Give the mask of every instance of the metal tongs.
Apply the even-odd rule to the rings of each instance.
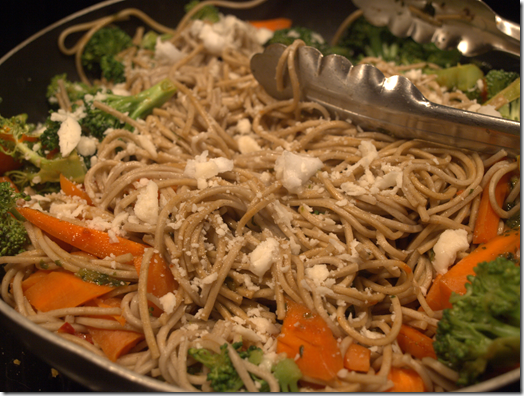
[[[476,56],[492,50],[497,50],[520,56],[520,26],[497,15],[490,7],[480,0],[374,0],[353,0],[354,4],[361,9],[365,18],[372,24],[378,26],[387,26],[392,33],[399,37],[411,37],[417,42],[422,43],[433,42],[442,50],[456,48],[466,56]]]
[[[516,155],[520,154],[520,122],[513,121],[445,106],[428,101],[409,79],[403,76],[394,76],[386,78],[380,70],[371,64],[353,65],[347,58],[337,55],[323,56],[318,49],[307,46],[298,48],[294,62],[300,86],[301,100],[315,101],[326,107],[332,115],[341,119],[349,119],[355,124],[368,129],[390,133],[401,139],[421,139],[453,147],[457,147],[489,153],[494,153],[504,148],[508,154]],[[276,70],[278,61],[287,46],[280,44],[272,44],[261,53],[255,54],[251,59],[251,70],[257,80],[272,97],[282,100],[292,98],[292,89],[287,70],[284,73],[284,90],[277,90]]]

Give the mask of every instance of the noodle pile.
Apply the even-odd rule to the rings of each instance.
[[[157,377],[187,390],[212,391],[205,373],[189,374],[187,368],[196,362],[187,355],[190,347],[206,348],[218,353],[222,344],[240,341],[263,348],[266,363],[275,361],[276,339],[285,315],[285,298],[298,302],[322,316],[338,340],[342,356],[352,342],[371,348],[371,370],[367,373],[339,371],[338,381],[305,380],[329,391],[384,391],[392,385],[386,378],[391,367],[410,367],[422,377],[427,391],[454,391],[457,374],[432,358],[416,359],[402,352],[396,340],[402,322],[433,336],[441,313],[432,311],[424,297],[436,274],[428,254],[445,230],[464,230],[471,241],[482,189],[492,190],[503,175],[517,169],[517,162],[502,160],[504,152],[488,158],[474,152],[434,146],[426,142],[398,140],[379,132],[363,130],[349,121],[332,119],[321,105],[293,100],[277,101],[264,92],[250,72],[249,57],[263,48],[256,39],[256,28],[231,18],[230,41],[220,52],[212,52],[198,34],[200,23],[186,17],[175,31],[158,25],[136,10],[125,10],[118,15],[137,15],[159,32],[173,33],[171,41],[183,54],[177,62],[154,55],[151,51],[133,48],[122,53],[127,79],[122,88],[136,94],[167,77],[175,83],[178,93],[144,120],[135,121],[111,109],[112,114],[136,128],[134,132],[121,129],[110,130],[101,144],[83,183],[94,205],[62,193],[34,196],[28,206],[39,207],[64,220],[149,244],[139,275],[129,264],[130,255],[97,260],[66,252],[37,227],[26,225],[34,248],[16,257],[2,258],[7,273],[2,282],[2,298],[30,320],[55,333],[66,321],[77,331],[87,333],[87,327],[128,329],[144,333],[144,339],[116,362],[140,374]],[[121,299],[120,307],[83,306],[37,313],[24,297],[21,282],[39,268],[57,269],[61,268],[74,273],[86,268],[127,282],[103,297]],[[153,251],[162,253],[179,285],[169,302],[146,292],[148,265]],[[264,364],[256,366],[240,358],[230,344],[228,351],[247,391],[258,390],[249,372],[267,381],[272,391],[279,391],[279,384]],[[90,36],[98,29],[118,19],[111,16],[63,33],[62,50],[79,55]],[[432,76],[417,76],[412,70],[413,81],[426,97],[441,97],[441,103],[466,108],[472,104],[465,97],[439,89]],[[63,46],[65,35],[88,28],[88,33],[70,50]],[[100,347],[61,331],[59,335],[103,356]],[[373,60],[386,75],[402,73],[400,67]],[[492,197],[492,205],[504,220],[520,209],[519,205],[505,212]],[[321,165],[301,180],[300,166],[315,164],[314,159],[320,160]],[[147,315],[147,300],[165,309],[159,317]],[[158,195],[158,208],[146,209],[149,190]],[[292,58],[301,42],[297,41],[282,56]],[[123,315],[126,324],[103,318],[108,315]],[[254,265],[256,249],[267,270]],[[520,187],[516,186],[507,201],[518,199]],[[139,28],[134,39],[139,42],[144,30]],[[312,390],[304,381],[302,390]],[[212,171],[198,173],[204,166]]]

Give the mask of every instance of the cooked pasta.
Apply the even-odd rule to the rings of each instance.
[[[75,55],[81,78],[90,83],[82,69],[79,55],[94,32],[129,15],[140,18],[157,31],[172,33],[171,43],[181,52],[177,62],[145,49],[126,50],[121,55],[126,68],[126,82],[117,87],[133,94],[148,88],[167,77],[178,87],[176,95],[144,120],[134,120],[100,102],[94,103],[134,128],[109,130],[100,144],[83,183],[93,205],[63,192],[32,196],[27,206],[40,209],[68,222],[108,232],[116,244],[118,236],[147,244],[139,272],[131,265],[132,254],[101,258],[69,252],[41,229],[26,222],[32,248],[18,256],[0,258],[7,271],[2,283],[2,298],[28,319],[104,357],[101,346],[59,330],[67,323],[78,333],[89,334],[91,328],[127,330],[141,334],[135,345],[114,360],[132,371],[164,380],[188,391],[212,391],[205,369],[195,372],[196,362],[187,352],[192,346],[218,352],[226,342],[231,360],[247,392],[260,390],[253,375],[266,381],[271,391],[279,391],[279,384],[265,364],[255,365],[241,358],[231,344],[239,341],[262,348],[265,361],[274,362],[287,300],[299,303],[322,318],[337,340],[342,356],[353,342],[371,349],[371,366],[365,374],[343,369],[331,381],[304,376],[300,390],[353,391],[383,391],[392,386],[388,374],[392,367],[406,367],[418,372],[427,391],[454,391],[457,374],[431,357],[420,359],[403,352],[396,341],[401,325],[408,324],[432,338],[442,311],[433,311],[424,300],[436,273],[428,254],[445,230],[463,231],[470,247],[482,190],[489,189],[492,208],[504,219],[519,211],[520,204],[507,211],[496,202],[493,189],[502,176],[515,170],[518,164],[500,153],[490,157],[465,150],[436,146],[424,141],[398,140],[381,132],[365,130],[347,120],[333,119],[320,104],[300,102],[296,91],[293,99],[278,101],[266,94],[250,72],[249,57],[262,49],[253,26],[232,17],[222,17],[220,24],[231,26],[223,47],[218,49],[202,39],[203,23],[186,16],[175,30],[160,25],[137,10],[125,10],[116,15],[68,29],[59,40],[64,54]],[[113,306],[91,304],[42,312],[35,309],[24,295],[24,280],[41,269],[75,272],[89,270],[123,282],[100,298],[119,302]],[[368,58],[387,75],[405,73],[430,100],[466,109],[474,105],[465,96],[440,89],[432,76],[416,72],[422,65],[398,66]],[[147,289],[154,252],[166,259],[178,287],[166,296],[156,296]],[[288,68],[301,41],[297,40],[283,53],[282,68]],[[73,48],[65,48],[65,37],[77,31],[87,31]],[[64,110],[72,110],[66,94],[57,99]],[[508,200],[519,200],[519,188],[515,188]],[[145,30],[139,28],[134,39],[138,42]],[[151,314],[151,303],[161,310],[159,314]],[[457,258],[464,257],[471,248],[457,252]],[[230,2],[214,1],[220,6],[231,6]],[[262,1],[253,1],[242,4],[252,6]]]

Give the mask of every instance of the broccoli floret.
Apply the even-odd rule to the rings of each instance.
[[[61,123],[58,121],[53,121],[49,115],[45,122],[45,128],[44,132],[40,135],[40,139],[42,146],[45,150],[51,151],[54,150],[59,149],[59,139],[58,132],[60,128]]]
[[[81,57],[82,64],[86,69],[95,73],[99,73],[109,81],[117,83],[125,80],[124,69],[124,64],[115,56],[123,50],[132,46],[132,37],[118,27],[114,26],[107,26],[95,32],[86,45]]]
[[[459,372],[458,386],[464,386],[477,382],[488,368],[493,369],[509,368],[520,360],[520,267],[506,258],[500,257],[493,261],[480,263],[475,269],[476,276],[469,275],[465,295],[453,294],[450,300],[452,308],[443,310],[443,316],[438,325],[434,347],[437,356],[440,361]]]
[[[486,77],[485,77],[487,93],[487,99],[490,99],[508,86],[519,77],[519,74],[515,72],[510,72],[502,70],[491,70],[486,73]]]
[[[29,185],[49,182],[54,183],[59,182],[59,177],[61,173],[70,179],[76,182],[82,182],[86,172],[85,164],[74,150],[68,157],[64,158],[59,154],[50,159],[46,158],[43,154],[40,147],[42,142],[36,137],[30,135],[34,127],[26,122],[27,118],[26,113],[9,118],[0,117],[0,151],[10,156],[19,161],[24,161],[27,166],[21,169],[5,173],[12,179],[16,186],[21,189]]]
[[[171,98],[177,89],[170,79],[166,78],[148,89],[131,96],[123,96],[110,93],[104,94],[97,98],[97,96],[90,96],[84,97],[84,101],[86,116],[79,120],[83,134],[95,137],[102,141],[107,128],[122,128],[123,126],[120,120],[105,112],[93,106],[93,100],[98,100],[103,103],[122,113],[127,113],[130,118],[135,119],[144,118],[151,113],[154,108],[159,107]]]
[[[223,392],[235,392],[241,389],[244,385],[233,365],[230,359],[226,343],[220,347],[221,351],[218,355],[204,348],[190,348],[188,352],[195,360],[201,363],[210,370],[207,376],[214,391]],[[232,346],[239,354],[242,359],[247,359],[252,363],[257,365],[261,362],[263,353],[261,349],[251,345],[247,350],[241,352],[242,342],[232,344]],[[269,387],[266,381],[262,380],[251,374],[251,376],[255,381],[260,383],[260,391],[265,392],[269,391]]]
[[[293,359],[287,358],[279,361],[272,369],[273,373],[275,377],[278,381],[282,392],[298,392],[298,382],[302,377],[302,373],[298,366]]]
[[[154,51],[156,47],[157,37],[158,39],[159,36],[162,41],[166,41],[172,37],[172,35],[167,33],[159,35],[159,34],[154,31],[151,30],[149,31],[143,35],[140,45],[140,47],[146,49]]]
[[[360,17],[351,24],[340,41],[339,46],[348,48],[350,53],[348,57],[353,63],[357,63],[363,58],[368,56],[373,57],[379,57],[386,61],[393,61],[399,64],[410,64],[427,61],[436,64],[441,67],[448,67],[456,65],[462,56],[458,50],[441,50],[433,43],[420,44],[409,38],[400,38],[393,35],[386,26],[381,27],[375,26],[368,22],[364,17]]]
[[[111,56],[103,56],[100,61],[100,66],[102,73],[102,75],[105,79],[114,83],[121,83],[126,81],[125,72],[125,65],[121,62],[114,56],[110,55]]]
[[[5,256],[11,256],[16,255],[25,251],[25,247],[29,241],[28,235],[23,223],[25,220],[16,210],[16,201],[19,199],[30,200],[30,197],[25,194],[16,192],[9,182],[0,182],[0,235],[2,235],[0,243],[0,257]]]
[[[273,37],[265,44],[268,45],[275,43],[280,43],[286,45],[291,45],[295,40],[299,39],[303,41],[307,46],[311,46],[316,48],[322,52],[323,54],[327,54],[329,47],[322,36],[311,29],[299,26],[295,26],[290,28],[282,29],[275,31]]]
[[[56,105],[56,96],[60,89],[59,81],[61,80],[63,83],[70,101],[74,102],[83,98],[86,94],[90,94],[94,95],[97,91],[101,90],[99,86],[89,86],[81,82],[73,82],[68,80],[66,73],[56,75],[52,78],[47,88],[46,96],[48,100],[52,105]]]
[[[192,16],[192,19],[197,19],[205,21],[212,23],[217,23],[220,19],[218,9],[212,5],[207,5],[203,7]],[[187,13],[197,5],[201,2],[198,0],[192,0],[185,5],[185,12]]]

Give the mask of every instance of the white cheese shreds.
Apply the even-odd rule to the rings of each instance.
[[[487,115],[501,118],[502,116],[500,112],[496,110],[494,106],[490,105],[484,105],[480,107],[477,110],[478,113]]]
[[[98,142],[99,144],[98,139],[97,139],[93,137],[81,136],[81,137],[76,148],[77,148],[78,153],[83,156],[91,156],[95,154],[97,150]]]
[[[259,151],[261,150],[261,148],[257,142],[251,137],[249,136],[241,136],[237,138],[237,140],[239,151],[243,154],[247,154]]]
[[[273,238],[269,238],[259,244],[250,254],[250,259],[249,270],[260,277],[262,277],[271,266],[275,259],[279,248],[279,244],[277,240]]]
[[[284,187],[289,191],[293,193],[299,192],[303,186],[316,172],[322,168],[323,164],[321,160],[317,158],[304,155],[295,154],[286,150],[282,154],[275,162],[275,166],[276,178],[281,181]]]
[[[329,271],[326,265],[324,264],[319,264],[305,269],[305,273],[308,278],[313,280],[317,285],[319,285],[323,284],[325,280],[329,277]]]
[[[137,198],[134,210],[137,217],[144,222],[155,225],[157,221],[158,217],[159,206],[158,199],[158,186],[155,182],[150,180],[147,184],[146,187],[141,190]]]
[[[177,62],[183,58],[184,54],[173,44],[169,41],[162,41],[161,37],[157,37],[155,48],[155,59],[160,61],[164,61],[171,64]]]
[[[234,165],[233,161],[225,158],[214,158],[207,160],[208,151],[206,150],[200,155],[195,157],[195,160],[188,160],[184,171],[184,175],[197,180],[199,189],[204,189],[208,186],[207,180],[221,173],[233,170]]]
[[[250,120],[246,118],[242,118],[237,122],[236,129],[238,132],[239,133],[243,135],[247,134],[251,132],[251,124]]]
[[[469,245],[467,237],[468,235],[467,231],[463,229],[454,230],[448,229],[442,233],[433,248],[435,255],[434,259],[432,263],[438,274],[445,274],[450,266],[454,263],[458,252],[464,251],[468,249]]]
[[[171,292],[169,292],[163,296],[159,298],[160,302],[161,302],[162,308],[166,314],[169,314],[173,312],[174,307],[175,307],[177,302],[175,294]]]
[[[60,152],[63,157],[67,157],[77,146],[80,141],[81,137],[81,127],[78,121],[74,117],[69,114],[52,113],[50,117],[52,121],[57,121],[61,122],[58,132]]]

